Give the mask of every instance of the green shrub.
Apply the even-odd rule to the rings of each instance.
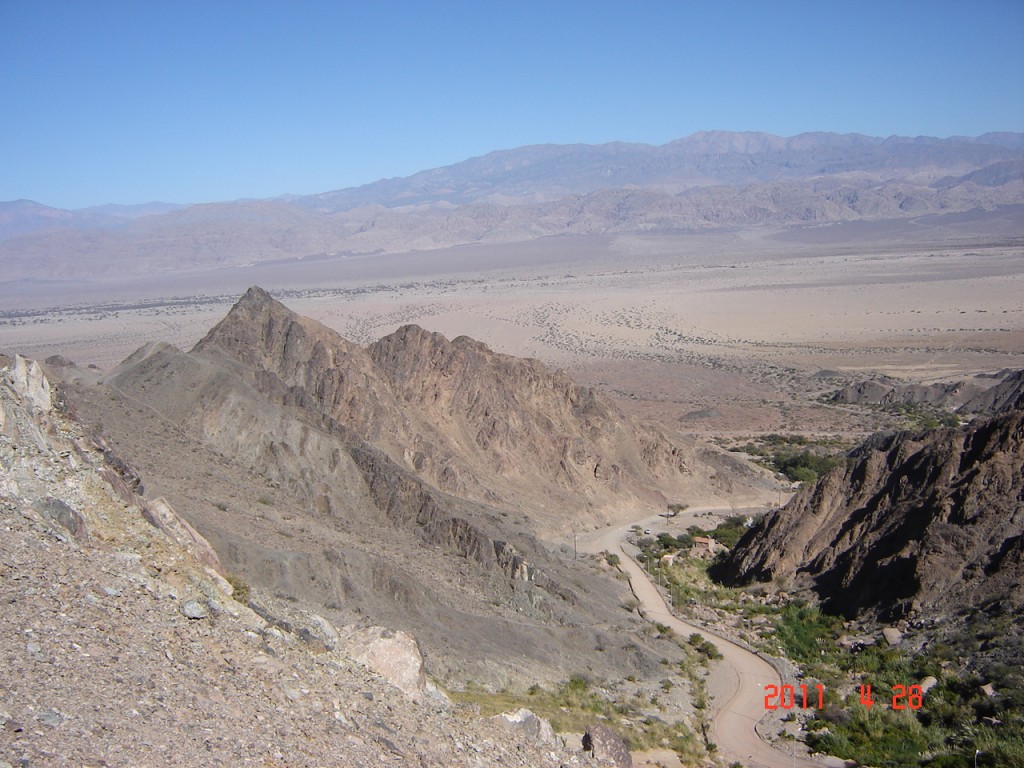
[[[825,646],[830,648],[835,635],[834,628],[838,620],[822,614],[816,606],[810,606],[797,602],[784,606],[775,624],[777,636],[790,659],[804,663],[818,663],[821,659],[821,652]]]

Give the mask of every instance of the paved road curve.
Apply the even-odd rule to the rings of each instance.
[[[645,618],[668,626],[684,638],[696,632],[714,644],[724,657],[716,672],[731,678],[730,692],[724,695],[712,722],[710,738],[718,747],[719,753],[729,762],[738,761],[748,768],[825,768],[844,765],[842,760],[804,758],[779,751],[760,738],[755,731],[755,725],[764,714],[764,685],[781,685],[780,677],[773,667],[755,654],[730,641],[675,617],[659,592],[640,566],[624,552],[621,545],[632,524],[625,524],[603,529],[579,537],[577,544],[581,551],[596,553],[605,551],[619,555],[622,569],[627,575]],[[727,511],[723,510],[695,509],[673,521],[672,530],[685,530],[690,518],[701,511]],[[663,527],[665,520],[655,517],[639,522],[640,526]]]

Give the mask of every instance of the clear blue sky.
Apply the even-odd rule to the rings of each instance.
[[[26,198],[61,207],[152,201],[197,202],[327,191],[444,165],[493,150],[537,143],[630,141],[660,144],[702,129],[757,130],[783,135],[819,130],[877,135],[976,135],[990,130],[1024,131],[1024,1],[989,1],[637,2],[526,0],[303,2],[0,0],[0,200]]]

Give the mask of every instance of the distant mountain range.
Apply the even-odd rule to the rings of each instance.
[[[24,200],[0,203],[0,259],[6,279],[79,276],[238,265],[273,259],[440,248],[459,244],[521,241],[553,235],[699,231],[717,227],[784,226],[859,220],[894,219],[1024,204],[1024,133],[993,133],[971,138],[880,138],[851,134],[809,133],[787,138],[761,133],[703,132],[661,146],[621,143],[594,145],[541,145],[501,151],[413,175],[315,195],[182,206],[158,203],[136,206],[104,206],[67,212]]]

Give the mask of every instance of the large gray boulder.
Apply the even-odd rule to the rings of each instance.
[[[632,768],[632,756],[624,739],[607,726],[602,724],[596,724],[588,727],[583,736],[583,749],[590,752],[600,765],[614,766],[614,768]]]
[[[383,677],[415,703],[422,703],[430,699],[442,703],[447,701],[447,697],[427,680],[421,650],[415,637],[403,631],[379,627],[370,627],[362,629],[350,629],[339,636],[341,649],[345,654]]]
[[[491,721],[506,731],[518,732],[528,743],[544,745],[556,745],[559,741],[550,723],[526,708],[521,708],[513,712],[506,712],[492,717]]]

